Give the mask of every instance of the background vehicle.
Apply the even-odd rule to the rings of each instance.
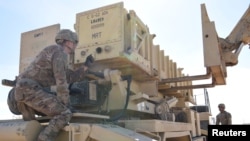
[[[149,29],[136,14],[133,10],[127,11],[123,6],[123,2],[114,4],[76,14],[76,22],[74,27],[80,38],[79,46],[77,48],[75,54],[71,59],[71,65],[76,66],[84,62],[89,54],[92,54],[96,60],[90,70],[89,79],[74,83],[73,85],[76,91],[72,92],[71,101],[77,112],[71,122],[59,136],[57,140],[113,140],[180,140],[203,140],[207,134],[206,129],[201,128],[204,123],[208,123],[210,114],[207,106],[190,107],[190,103],[195,104],[192,89],[213,87],[217,85],[225,85],[225,79],[227,76],[226,67],[236,65],[239,52],[243,45],[249,44],[249,24],[246,24],[249,19],[249,9],[226,40],[218,37],[213,23],[208,18],[204,4],[201,5],[204,52],[204,63],[207,70],[206,75],[186,76],[173,60],[168,56],[166,56],[163,50],[152,42],[155,35],[150,33]],[[45,46],[53,43],[56,32],[60,30],[60,25],[56,24],[50,26],[22,33],[20,67],[19,72],[22,72],[35,55]],[[35,121],[28,122],[18,121],[5,121],[0,124],[1,132],[1,137],[7,140],[32,140],[37,134],[42,127],[47,125],[48,117],[38,117],[39,123]],[[212,82],[208,84],[198,85],[193,85],[191,81],[198,80],[208,79],[211,78]],[[10,81],[4,80],[3,84],[8,85],[12,85]]]

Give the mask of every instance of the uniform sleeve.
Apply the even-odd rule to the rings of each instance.
[[[219,121],[219,116],[217,114],[216,119],[216,125],[219,125],[220,119]]]
[[[69,83],[77,82],[83,80],[85,76],[85,72],[83,68],[83,66],[80,67],[75,70],[72,70],[68,69],[67,72],[67,79]]]
[[[228,117],[227,121],[228,119],[228,125],[232,125],[232,118],[231,113],[228,113],[227,119]]]
[[[62,101],[64,104],[68,105],[69,103],[69,93],[67,80],[66,76],[67,64],[67,55],[62,52],[56,52],[53,56],[52,62],[53,72],[56,83],[56,87],[57,95],[58,99]]]

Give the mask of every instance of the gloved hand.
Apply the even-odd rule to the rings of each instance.
[[[61,102],[69,109],[71,109],[69,110],[73,113],[77,113],[78,111],[73,107],[71,105],[69,100],[65,100],[65,99]]]
[[[67,95],[63,95],[65,96],[57,96],[57,99],[66,106],[68,107],[70,104],[69,96]]]
[[[94,57],[92,55],[91,53],[86,59],[85,63],[83,64],[88,67],[92,64],[94,63]]]

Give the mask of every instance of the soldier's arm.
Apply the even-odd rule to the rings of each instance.
[[[87,66],[82,65],[82,66],[76,69],[77,70],[72,70],[68,69],[67,72],[67,76],[68,78],[67,77],[68,83],[71,83],[83,80],[85,77],[86,72],[88,68],[87,67]]]
[[[219,119],[218,114],[216,117],[216,125],[219,125],[220,120]]]
[[[94,57],[91,55],[90,55],[86,58],[85,63],[83,63],[81,67],[80,67],[76,70],[75,71],[69,70],[68,69],[67,74],[68,82],[71,83],[78,81],[80,81],[84,79],[86,72],[87,71],[89,66],[94,63]]]
[[[69,93],[67,80],[66,76],[67,64],[67,56],[61,52],[56,52],[53,56],[52,61],[54,77],[56,82],[56,87],[57,95],[58,99],[62,101],[64,104],[68,105],[69,103]]]
[[[231,113],[228,113],[228,120],[227,118],[228,122],[228,125],[232,125],[232,118]]]

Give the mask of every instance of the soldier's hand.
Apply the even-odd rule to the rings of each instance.
[[[88,69],[88,66],[83,65],[85,66],[83,66],[83,70],[85,73]]]
[[[83,64],[88,67],[92,64],[94,63],[94,57],[92,55],[91,53],[86,59],[85,63]]]
[[[70,101],[68,97],[67,96],[65,97],[61,96],[57,96],[58,100],[63,104],[68,107],[70,105]]]

